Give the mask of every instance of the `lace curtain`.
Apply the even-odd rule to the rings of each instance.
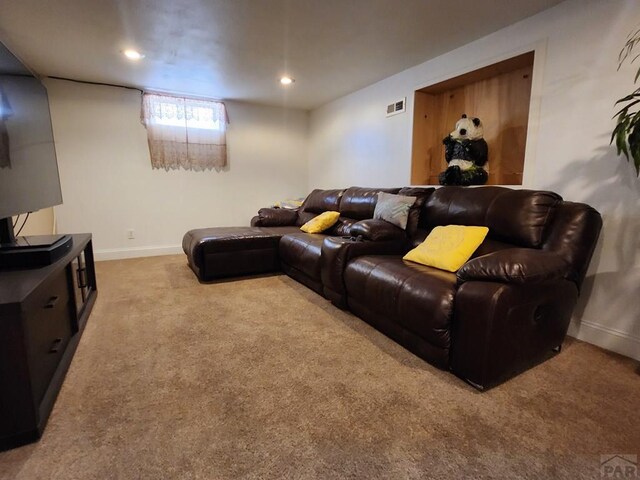
[[[142,104],[141,121],[147,130],[152,168],[166,170],[183,168],[187,170],[201,171],[214,169],[218,171],[227,164],[226,135],[227,116],[224,104],[217,102],[144,93]]]

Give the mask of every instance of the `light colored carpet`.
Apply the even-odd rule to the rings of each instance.
[[[284,275],[200,285],[180,255],[98,263],[99,297],[41,442],[0,454],[1,479],[175,479],[290,478],[300,479],[511,478],[599,478],[600,455],[640,451],[640,380],[634,362],[578,341],[569,341],[559,356],[482,395],[452,375],[431,367],[347,312],[336,309],[329,302]]]

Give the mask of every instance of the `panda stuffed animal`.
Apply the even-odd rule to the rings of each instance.
[[[483,126],[479,118],[469,118],[464,114],[456,123],[455,129],[442,141],[445,146],[445,159],[448,165],[446,170],[439,175],[439,181],[441,185],[459,185],[463,186],[474,185],[484,185],[488,179],[488,175],[484,167],[488,160],[488,147],[486,142],[483,138]]]

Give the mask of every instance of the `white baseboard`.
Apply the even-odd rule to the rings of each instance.
[[[570,329],[569,335],[600,347],[640,361],[640,338],[636,336],[620,330],[604,326],[590,321],[582,320],[577,327]]]
[[[177,245],[175,246],[159,246],[137,247],[114,249],[94,250],[94,256],[96,261],[112,260],[133,258],[142,257],[168,255],[183,253],[181,246]]]

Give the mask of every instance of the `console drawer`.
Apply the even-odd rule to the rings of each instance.
[[[40,403],[67,346],[72,334],[69,286],[65,268],[48,281],[39,287],[29,298],[25,303],[23,313],[25,332],[28,339],[28,362],[33,395],[36,404]]]

